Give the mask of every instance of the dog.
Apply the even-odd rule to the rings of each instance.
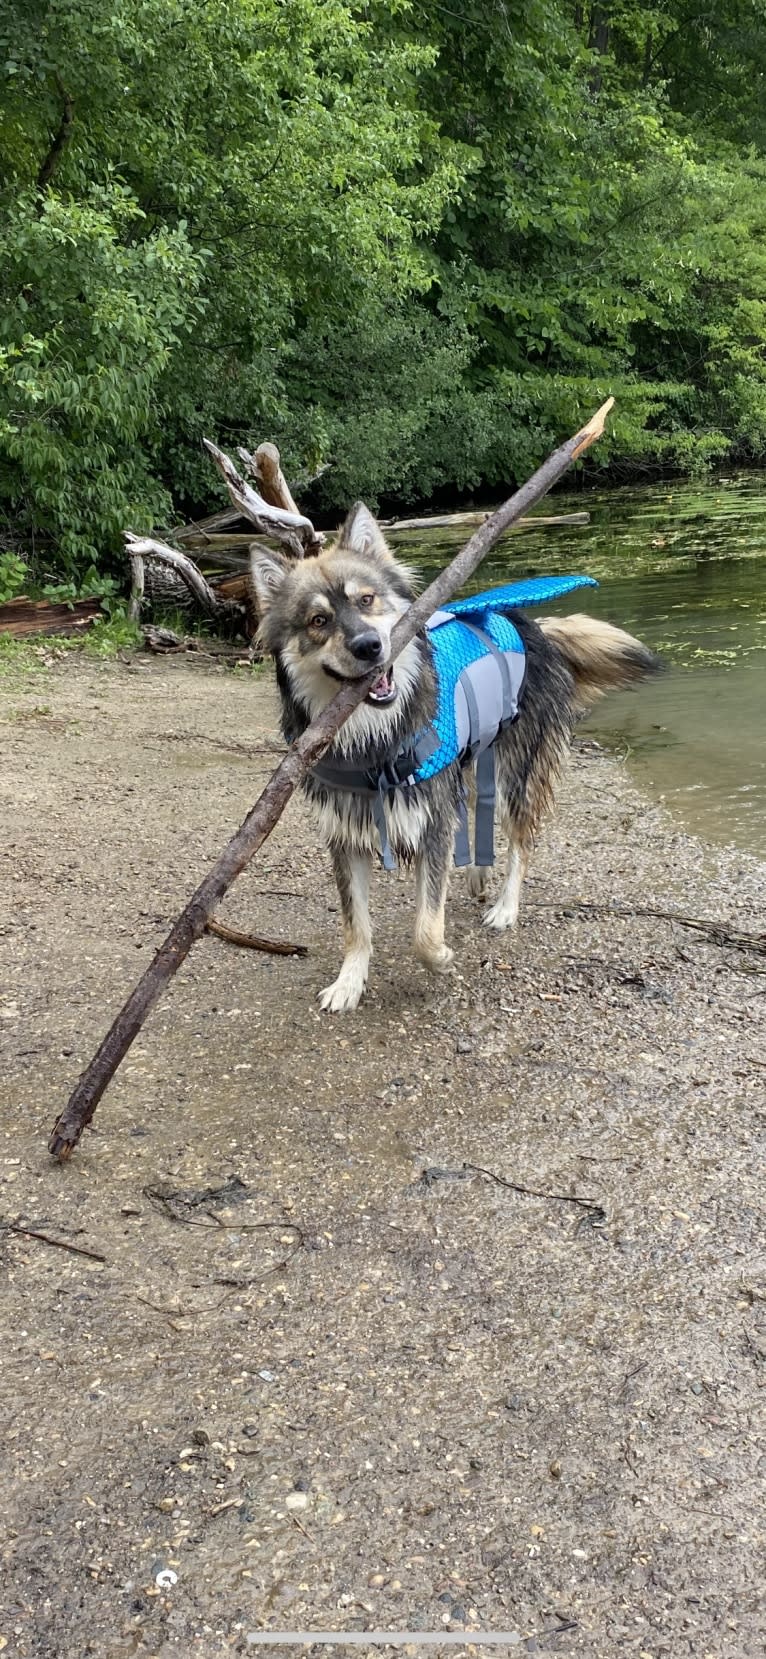
[[[376,776],[411,736],[429,727],[435,716],[438,689],[432,649],[425,630],[390,664],[391,633],[415,595],[413,572],[395,559],[377,522],[363,503],[354,505],[332,546],[301,562],[258,548],[251,553],[251,576],[259,619],[258,644],[275,659],[284,737],[293,742],[334,697],[341,685],[381,669],[366,697],[341,728],[327,757],[330,762]],[[512,617],[526,653],[526,671],[517,715],[495,738],[496,797],[509,844],[508,862],[497,899],[483,914],[486,927],[499,931],[516,926],[521,888],[532,846],[568,751],[576,719],[610,689],[632,685],[658,669],[657,658],[636,639],[616,627],[582,615],[536,621],[516,610]],[[429,779],[385,794],[385,831],[397,860],[414,863],[416,882],[414,949],[417,959],[435,975],[449,971],[454,954],[445,941],[445,906],[457,818],[472,772],[472,762],[460,756]],[[380,837],[371,791],[335,787],[311,772],[302,785],[316,812],[331,857],[343,918],[345,954],[337,979],[319,994],[321,1007],[334,1014],[356,1010],[366,988],[372,945],[368,898],[371,872]],[[469,890],[484,898],[486,870],[470,867]]]

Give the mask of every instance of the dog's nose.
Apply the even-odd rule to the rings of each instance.
[[[359,660],[373,664],[381,659],[383,652],[382,642],[378,633],[370,629],[366,629],[356,634],[348,639],[348,648],[352,655]]]

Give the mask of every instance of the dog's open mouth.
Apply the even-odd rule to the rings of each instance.
[[[366,698],[367,702],[378,706],[390,704],[396,699],[398,693],[394,678],[393,668],[389,667],[375,682],[369,691]]]

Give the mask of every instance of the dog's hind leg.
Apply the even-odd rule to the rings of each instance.
[[[488,882],[488,875],[486,867],[472,865],[465,866],[464,872],[469,894],[473,897],[483,901],[486,897]]]
[[[449,869],[452,852],[452,834],[450,825],[446,824],[442,829],[432,826],[426,835],[416,859],[416,911],[414,941],[415,955],[430,972],[437,973],[448,972],[455,953],[444,944],[445,912]]]
[[[500,932],[515,927],[518,919],[521,889],[526,870],[528,858],[527,850],[514,823],[510,821],[507,826],[509,838],[509,846],[507,870],[498,898],[483,917],[484,926]]]
[[[500,734],[497,740],[497,792],[503,825],[509,844],[508,862],[505,876],[498,898],[483,916],[484,925],[499,932],[516,926],[518,919],[521,890],[533,844],[541,822],[552,803],[553,788],[566,758],[571,726],[571,678],[557,680],[549,663],[545,685],[552,684],[551,694],[543,693],[530,672],[528,676],[528,687],[519,720]]]
[[[331,856],[342,909],[346,953],[337,979],[319,995],[322,1010],[334,1013],[353,1011],[358,1005],[366,988],[371,952],[371,928],[369,912],[369,885],[372,860],[369,854],[348,850],[338,845],[331,847]]]

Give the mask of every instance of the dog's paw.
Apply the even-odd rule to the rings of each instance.
[[[428,953],[419,953],[419,959],[424,967],[431,973],[438,975],[451,973],[454,959],[454,951],[447,946],[443,946],[439,951]]]
[[[364,993],[366,981],[357,975],[345,975],[341,974],[336,981],[320,993],[318,998],[321,1010],[335,1014],[354,1011],[358,1006]]]
[[[518,920],[518,905],[513,906],[500,900],[491,907],[482,918],[483,925],[492,931],[503,932],[516,927]]]

